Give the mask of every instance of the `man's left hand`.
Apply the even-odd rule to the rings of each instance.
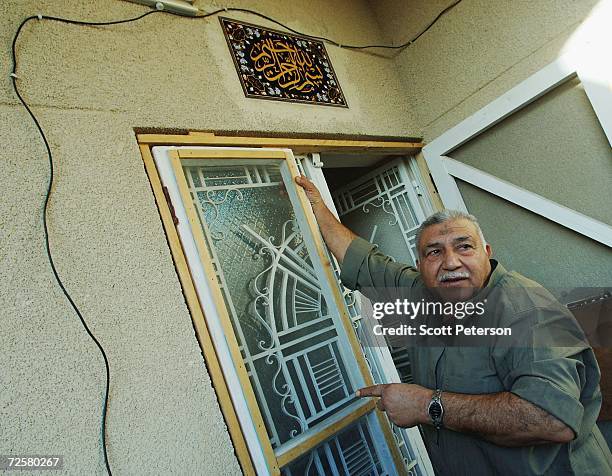
[[[363,388],[356,392],[357,397],[378,397],[377,406],[380,410],[385,411],[392,422],[399,427],[411,427],[420,424],[424,424],[429,422],[429,416],[427,410],[428,405],[433,395],[433,391],[422,386],[411,384],[396,384],[381,384]]]

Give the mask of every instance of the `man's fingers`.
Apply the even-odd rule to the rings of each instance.
[[[307,191],[311,191],[314,189],[314,185],[310,180],[303,176],[296,176],[295,179],[296,183],[302,187]]]
[[[367,387],[357,390],[356,395],[358,397],[381,397],[384,389],[384,385],[376,385],[368,387]]]
[[[377,408],[382,411],[385,411],[385,407],[382,399],[378,399],[376,404]]]

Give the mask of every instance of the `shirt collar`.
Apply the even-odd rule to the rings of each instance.
[[[474,295],[470,300],[472,301],[481,300],[487,296],[491,291],[501,280],[506,273],[507,275],[507,270],[496,260],[490,259],[491,268],[491,272],[488,279],[487,284]]]

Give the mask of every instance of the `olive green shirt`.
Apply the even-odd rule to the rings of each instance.
[[[586,344],[564,347],[534,346],[453,347],[449,346],[427,347],[418,345],[408,349],[414,382],[430,389],[439,388],[443,391],[471,394],[485,394],[509,391],[547,411],[573,430],[577,438],[566,444],[549,444],[511,448],[498,446],[481,438],[443,428],[437,432],[432,426],[424,425],[422,431],[436,474],[445,475],[612,475],[612,454],[595,423],[601,407],[600,374],[592,349]],[[540,285],[515,272],[509,272],[492,260],[493,270],[486,286],[478,293],[479,299],[508,288],[514,290],[500,297],[496,314],[501,316],[498,326],[509,326],[528,318],[534,342],[554,324],[575,322],[571,313]],[[414,268],[396,262],[376,250],[376,246],[357,237],[349,246],[342,264],[341,280],[347,288],[361,290],[368,297],[370,290],[394,287],[407,290],[407,297],[425,287],[420,275]]]

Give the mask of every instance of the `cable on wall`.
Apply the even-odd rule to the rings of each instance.
[[[461,0],[456,0],[444,9],[422,30],[411,39],[397,46],[391,45],[350,45],[342,44],[332,39],[325,37],[311,35],[303,33],[287,26],[273,18],[253,10],[240,8],[223,8],[203,15],[199,15],[191,18],[204,18],[226,12],[239,12],[251,14],[269,21],[289,31],[298,35],[322,41],[344,49],[360,50],[369,49],[391,49],[398,50],[408,47],[416,41],[432,27],[443,16],[463,1]]]
[[[107,26],[135,22],[153,14],[162,12],[164,10],[152,10],[132,18],[103,22],[96,22],[82,21],[39,14],[27,17],[20,24],[13,38],[11,51],[13,68],[10,75],[14,92],[34,123],[43,141],[47,154],[49,169],[49,174],[42,215],[46,253],[48,261],[56,281],[89,336],[97,346],[104,360],[106,373],[105,393],[102,414],[102,434],[104,461],[108,475],[113,476],[108,459],[106,433],[106,424],[108,408],[110,380],[110,369],[108,359],[103,347],[88,327],[81,312],[66,288],[57,270],[51,251],[48,228],[48,208],[52,189],[54,182],[54,165],[52,152],[47,138],[37,118],[22,96],[18,86],[17,62],[16,45],[23,28],[32,20],[47,20],[76,25],[89,26]],[[412,39],[398,46],[386,45],[344,45],[328,38],[304,34],[268,16],[253,10],[240,8],[223,8],[207,13],[200,10],[203,14],[190,18],[197,18],[202,19],[214,16],[224,12],[239,12],[251,14],[269,21],[296,34],[329,43],[342,48],[359,50],[373,48],[402,49],[412,44],[434,25],[443,16],[463,0],[457,0],[446,8],[422,31]]]
[[[55,265],[50,246],[48,227],[48,207],[54,180],[54,166],[52,152],[46,136],[37,118],[21,95],[17,83],[19,78],[17,74],[16,43],[23,28],[29,21],[46,19],[70,24],[96,26],[112,25],[137,21],[158,11],[154,10],[133,18],[107,22],[87,22],[42,15],[30,16],[23,20],[19,26],[12,41],[12,51],[13,69],[10,75],[14,91],[20,101],[31,117],[43,141],[47,153],[49,168],[49,175],[43,210],[43,223],[46,252],[51,269],[57,283],[76,314],[87,333],[94,342],[100,351],[104,360],[106,372],[106,380],[104,402],[102,412],[102,433],[104,460],[108,474],[112,476],[107,450],[106,431],[106,425],[110,380],[110,370],[107,356],[101,344],[92,333],[86,323],[81,312],[64,285]]]

